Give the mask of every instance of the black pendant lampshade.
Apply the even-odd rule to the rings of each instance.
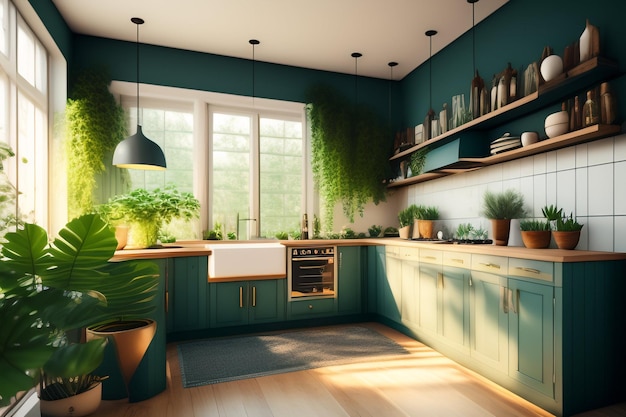
[[[162,170],[166,169],[166,163],[165,156],[160,146],[148,138],[143,134],[141,125],[139,121],[140,108],[139,107],[139,25],[143,24],[145,20],[135,17],[130,20],[137,25],[137,121],[138,119],[137,132],[133,135],[128,137],[118,144],[114,152],[112,164],[121,168],[125,168],[149,170]]]

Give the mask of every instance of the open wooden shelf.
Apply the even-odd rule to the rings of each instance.
[[[446,176],[478,169],[484,167],[546,152],[599,139],[620,133],[621,129],[621,125],[604,125],[600,124],[591,126],[572,132],[552,138],[545,139],[534,144],[493,155],[480,158],[461,158],[455,163],[434,171],[390,183],[388,188],[405,186],[432,180]]]
[[[619,73],[619,66],[614,62],[604,57],[594,57],[582,63],[551,81],[540,84],[537,91],[449,131],[390,156],[390,162],[410,156],[413,152],[426,147],[437,148],[447,144],[456,139],[464,132],[478,132],[491,129],[518,118],[559,102],[565,98],[579,92],[600,81],[605,80]],[[532,145],[497,154],[474,158],[460,158],[453,163],[427,173],[390,183],[388,187],[399,187],[431,180],[444,176],[475,169],[585,142],[620,133],[620,125],[595,125],[553,138],[543,140]]]

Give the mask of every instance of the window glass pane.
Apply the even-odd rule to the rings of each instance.
[[[38,90],[45,93],[47,89],[47,55],[46,51],[41,44],[37,40],[36,45],[36,52],[34,65],[35,65],[34,72],[35,70],[35,85]]]
[[[0,0],[0,52],[7,56],[8,56],[8,50],[9,28],[9,19],[8,4],[8,0]]]
[[[168,185],[175,185],[180,192],[193,192],[194,185],[193,127],[193,113],[187,112],[173,111],[155,108],[143,108],[142,113],[142,128],[145,135],[156,143],[163,149],[166,159],[167,169],[163,171],[137,170],[129,170],[132,188],[144,188],[150,190],[157,188],[163,188]],[[200,220],[188,222],[173,220],[171,224],[164,226],[163,231],[179,239],[196,239],[200,237],[196,232]],[[131,108],[131,113],[129,133],[134,134],[136,130],[136,108]]]
[[[27,81],[32,85],[35,86],[35,43],[34,38],[30,31],[21,24],[18,25],[17,40],[17,63],[18,73]]]
[[[302,212],[303,180],[303,152],[302,123],[275,119],[260,118],[260,218],[261,236],[272,237],[278,232],[289,232],[300,229],[300,216]]]
[[[256,226],[252,221],[248,220],[250,212],[250,194],[251,190],[250,181],[252,143],[251,138],[251,117],[214,113],[213,117],[212,180],[212,192],[211,201],[213,222],[222,223],[224,235],[230,232],[238,232],[237,216],[239,213],[239,239],[245,239],[249,238],[249,231]],[[213,223],[209,228],[214,228]]]
[[[29,221],[33,221],[35,213],[35,181],[36,177],[35,168],[36,164],[35,153],[36,132],[35,125],[36,108],[33,103],[20,93],[18,96],[18,146],[16,150],[17,172],[17,187],[19,192],[18,199],[18,203],[19,209],[22,215],[26,215]]]

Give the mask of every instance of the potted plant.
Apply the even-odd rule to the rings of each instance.
[[[562,213],[562,209],[557,207],[553,205],[547,206],[547,205],[542,208],[542,213],[549,223],[552,231],[556,229],[556,224],[557,220],[563,217]]]
[[[525,247],[530,248],[546,248],[550,246],[551,232],[551,227],[549,221],[531,220],[520,220],[521,237]]]
[[[416,217],[415,213],[419,209],[414,203],[398,213],[398,219],[400,224],[399,233],[399,237],[403,239],[407,239],[411,236],[410,231]]]
[[[140,188],[125,194],[113,196],[107,203],[96,206],[96,211],[113,226],[124,225],[129,226],[127,248],[146,248],[156,245],[161,227],[164,223],[168,223],[175,218],[190,220],[199,216],[200,203],[191,193],[178,191],[174,186],[169,186],[162,189],[158,188],[152,191]]]
[[[497,193],[489,191],[485,191],[483,202],[483,215],[492,221],[492,231],[496,245],[504,246],[508,245],[511,219],[517,219],[525,217],[526,213],[523,196],[519,192],[509,189],[501,193]]]
[[[574,219],[572,214],[568,217],[558,218],[556,222],[556,228],[553,232],[554,239],[556,244],[559,249],[566,249],[571,250],[575,248],[579,241],[581,230],[583,225],[578,223],[576,219]]]
[[[151,302],[156,293],[158,266],[151,262],[108,262],[115,252],[116,242],[113,231],[98,215],[90,214],[72,220],[59,232],[58,237],[49,243],[45,230],[37,225],[26,223],[22,229],[7,234],[1,250],[0,277],[0,320],[4,329],[0,334],[0,373],[9,384],[0,383],[0,406],[19,391],[27,390],[39,382],[42,399],[50,398],[53,389],[70,398],[100,383],[101,378],[89,376],[101,362],[106,339],[77,343],[76,331],[98,323],[120,322],[129,318],[142,317],[153,310]],[[82,381],[85,388],[65,390],[71,380]]]
[[[417,212],[418,222],[419,234],[421,238],[428,239],[432,239],[434,236],[434,222],[439,219],[439,212],[437,207],[433,206],[426,206],[428,207],[423,207]]]
[[[373,225],[368,228],[368,233],[370,237],[379,237],[382,231],[382,226],[378,225]]]

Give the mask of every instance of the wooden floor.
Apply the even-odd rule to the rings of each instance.
[[[167,390],[151,399],[142,402],[130,404],[125,401],[104,401],[94,416],[101,417],[278,417],[358,416],[363,417],[425,416],[500,417],[552,416],[552,415],[457,364],[418,342],[388,327],[375,323],[364,323],[369,327],[395,340],[409,350],[411,354],[373,362],[336,366],[183,389],[176,345],[171,343],[167,348],[168,374]],[[626,405],[581,414],[579,417],[609,417],[626,416]]]

